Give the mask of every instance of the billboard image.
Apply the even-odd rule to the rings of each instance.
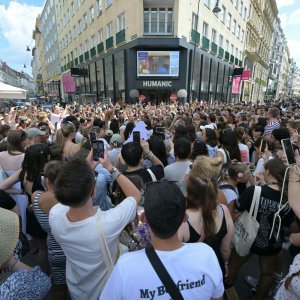
[[[137,51],[137,76],[140,77],[179,77],[179,51]]]

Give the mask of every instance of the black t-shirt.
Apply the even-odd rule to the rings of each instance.
[[[16,202],[9,194],[2,190],[0,190],[0,207],[5,209],[10,210],[12,209],[16,206]]]
[[[147,170],[146,168],[143,168],[130,172],[125,171],[123,174],[126,176],[127,175],[136,175],[140,176],[143,181],[144,184],[150,182],[152,182],[152,179],[150,174]],[[155,165],[150,168],[148,168],[152,171],[158,181],[164,177],[164,168],[163,166],[159,164],[160,165]]]
[[[283,233],[282,226],[279,228],[279,223],[277,217],[271,239],[269,237],[272,227],[274,215],[278,210],[278,206],[280,202],[281,192],[273,189],[267,185],[263,185],[261,189],[260,201],[258,210],[257,219],[260,225],[257,236],[251,248],[251,253],[259,255],[270,256],[279,253],[282,247],[283,239]],[[245,210],[249,211],[250,209],[254,191],[254,186],[250,186],[252,187],[247,188],[235,203],[235,207],[239,212],[243,212]],[[293,212],[288,203],[283,209],[280,214],[282,225],[288,224],[293,218]],[[276,241],[276,237],[278,230],[280,230],[279,238]]]

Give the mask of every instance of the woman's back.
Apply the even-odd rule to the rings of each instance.
[[[22,163],[23,162],[25,153],[21,153],[21,152],[15,155],[10,154],[8,151],[5,151],[0,153],[0,163],[2,167],[5,171],[16,171],[20,169],[21,169]]]

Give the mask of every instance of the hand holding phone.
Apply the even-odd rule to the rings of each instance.
[[[296,162],[294,150],[291,140],[291,139],[287,138],[289,139],[282,139],[281,142],[283,150],[287,159],[288,164],[291,165],[295,164]]]
[[[98,161],[100,157],[101,158],[104,159],[104,142],[101,140],[94,140],[93,142],[92,140],[93,157],[94,161]]]
[[[133,131],[133,142],[136,142],[140,143],[140,132],[138,131]]]
[[[262,139],[260,145],[260,153],[264,153],[266,148],[267,142],[266,144],[266,140]]]
[[[90,132],[89,136],[90,134],[90,139],[91,143],[97,139],[96,134],[96,133],[92,131],[93,132]]]

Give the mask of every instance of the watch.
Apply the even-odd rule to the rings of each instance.
[[[114,167],[110,170],[110,174],[114,174],[115,172],[120,171],[115,167]]]

